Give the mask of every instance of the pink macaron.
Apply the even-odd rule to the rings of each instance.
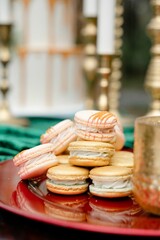
[[[38,177],[44,174],[45,174],[48,169],[48,168],[59,164],[58,160],[53,152],[53,145],[50,143],[46,143],[48,144],[42,144],[29,149],[24,150],[17,154],[13,159],[13,164],[19,168],[18,173],[21,179],[28,179]]]
[[[69,119],[65,119],[67,120],[63,120],[55,125],[50,127],[51,128],[47,129],[45,133],[41,135],[40,140],[41,143],[43,144],[48,143],[52,143],[54,148],[53,149],[54,154],[57,155],[58,155],[62,153],[67,150],[69,143],[76,140],[77,138],[77,134],[76,136],[74,122]]]
[[[74,117],[75,125],[76,129],[76,133],[79,138],[82,139],[90,141],[96,141],[107,142],[109,143],[114,144],[116,150],[119,150],[123,148],[125,140],[123,130],[121,125],[116,116],[110,112],[106,111],[90,110],[77,111]]]

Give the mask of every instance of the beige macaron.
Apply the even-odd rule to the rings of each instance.
[[[108,165],[116,166],[120,166],[133,168],[134,164],[134,156],[133,152],[122,150],[120,151],[115,151],[115,152],[110,161],[110,164]]]
[[[63,154],[56,156],[59,163],[60,164],[69,164],[69,154]]]
[[[92,167],[103,166],[108,165],[110,160],[114,153],[115,149],[113,145],[109,143],[100,142],[94,141],[75,141],[70,143],[68,149],[70,153],[70,155],[69,160],[70,164],[84,167]]]
[[[89,175],[89,170],[84,168],[73,166],[66,164],[61,164],[57,166],[52,168],[49,168],[46,175],[47,175],[46,186],[48,190],[54,193],[62,194],[66,195],[70,195],[79,194],[86,192],[88,189],[88,185],[89,185],[88,181]]]
[[[96,196],[112,198],[122,197],[129,196],[132,192],[132,184],[131,179],[132,175],[132,171],[130,168],[117,166],[107,166],[103,167],[99,167],[93,168],[90,172],[89,176],[92,181],[92,183],[89,187],[89,192]]]

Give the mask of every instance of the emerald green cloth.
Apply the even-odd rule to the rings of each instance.
[[[130,127],[124,127],[125,142],[125,147],[127,148],[131,148],[132,149],[133,148],[134,140],[134,127],[132,126],[128,126]]]
[[[11,159],[19,152],[26,149],[36,146],[40,144],[40,136],[50,127],[64,119],[41,118],[29,118],[30,125],[28,127],[24,127],[9,125],[0,125],[0,161]],[[128,128],[124,128],[125,139],[126,139],[125,143],[125,147],[130,148],[134,147],[133,146],[133,131],[134,131],[133,127],[126,127]]]
[[[13,158],[17,153],[23,150],[36,146],[40,144],[40,136],[50,127],[62,120],[62,119],[41,118],[29,118],[30,125],[28,127],[24,127],[11,125],[0,125],[0,161],[2,161]]]

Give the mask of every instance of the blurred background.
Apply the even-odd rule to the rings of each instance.
[[[9,65],[9,81],[10,89],[8,95],[10,106],[13,113],[17,116],[58,116],[63,117],[72,115],[76,111],[84,108],[86,85],[82,71],[83,53],[83,41],[81,33],[83,22],[82,6],[83,0],[12,0],[12,15],[13,23],[11,45],[11,57]],[[149,0],[123,0],[124,13],[123,16],[123,21],[122,69],[121,86],[120,90],[119,111],[126,114],[130,114],[136,116],[142,115],[147,112],[150,100],[150,95],[145,91],[144,84],[147,69],[150,59],[150,54],[151,40],[146,31],[146,28],[152,16],[152,12],[151,5]],[[4,1],[1,0],[0,5]],[[2,73],[2,65],[0,69]]]
[[[123,48],[122,46],[123,51],[122,60],[123,64],[122,73],[123,71],[122,81],[121,98],[120,107],[124,112],[126,108],[132,114],[137,113],[137,115],[141,115],[145,114],[148,110],[148,106],[151,100],[150,95],[144,88],[144,83],[146,78],[146,74],[149,63],[151,56],[150,57],[151,39],[147,32],[147,27],[153,15],[152,10],[151,1],[147,0],[135,1],[137,0],[124,0],[124,22],[123,27],[124,31],[123,40]]]

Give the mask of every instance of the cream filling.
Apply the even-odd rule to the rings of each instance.
[[[48,180],[51,184],[62,185],[68,186],[77,185],[82,185],[87,184],[87,181],[85,180],[66,180],[68,181],[62,180],[58,180],[48,179]]]
[[[88,157],[97,157],[106,158],[110,156],[107,152],[98,152],[84,151],[70,151],[70,156],[72,157],[76,157],[74,156],[83,158]]]
[[[130,178],[127,179],[111,180],[104,181],[100,181],[92,180],[92,185],[91,183],[90,187],[96,189],[96,191],[100,191],[100,192],[104,190],[105,192],[106,190],[112,192],[110,191],[117,190],[117,191],[123,189],[129,190],[132,189],[132,183]]]
[[[80,130],[85,131],[97,133],[104,133],[102,134],[107,133],[105,134],[110,133],[115,132],[111,129],[107,129],[107,128],[102,129],[91,127],[86,125],[82,125],[78,123],[76,123],[76,128]]]

